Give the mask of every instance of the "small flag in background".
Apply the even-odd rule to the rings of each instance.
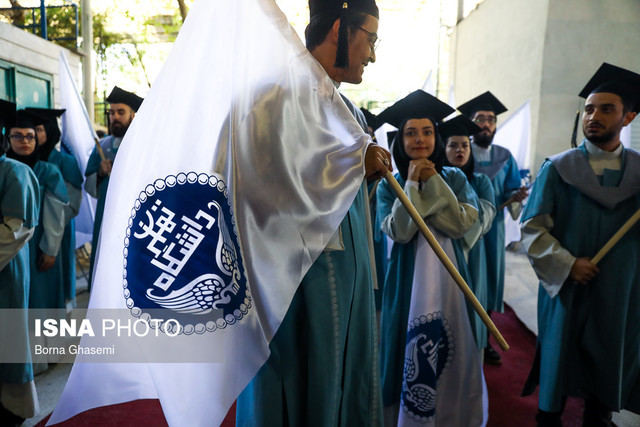
[[[156,309],[180,323],[177,329],[184,336],[205,338],[212,350],[211,363],[132,364],[122,363],[76,363],[49,425],[91,408],[144,398],[159,398],[167,421],[173,426],[218,426],[237,397],[268,357],[268,344],[278,328],[301,279],[334,234],[360,188],[364,177],[363,155],[370,138],[359,127],[329,77],[304,46],[273,0],[238,0],[231,2],[200,0],[193,5],[171,53],[127,133],[118,152],[109,185],[89,309],[114,308],[129,311],[132,318],[143,318]],[[195,352],[199,349],[182,346],[171,351]]]
[[[60,97],[61,107],[67,110],[62,117],[62,141],[69,148],[76,159],[83,176],[85,172],[88,159],[95,145],[96,134],[72,75],[68,62],[62,50],[59,58]],[[82,200],[79,213],[75,218],[76,230],[76,246],[79,247],[92,240],[93,228],[96,204],[96,200],[83,189]]]

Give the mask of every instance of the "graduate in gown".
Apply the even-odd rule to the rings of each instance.
[[[38,412],[38,401],[33,378],[33,372],[30,354],[27,316],[30,274],[29,263],[29,248],[27,243],[32,236],[38,221],[40,194],[36,177],[30,168],[23,163],[7,158],[5,152],[8,148],[7,138],[22,142],[25,136],[32,139],[35,145],[35,131],[31,129],[23,129],[13,128],[14,132],[10,132],[15,119],[15,104],[0,100],[0,313],[0,341],[4,349],[21,347],[25,363],[0,363],[0,425],[18,425]],[[4,317],[10,311],[1,309],[23,309],[22,315],[8,319]],[[14,341],[7,337],[7,333],[14,333],[18,340]],[[4,124],[8,125],[6,129],[6,139],[1,131]]]
[[[92,248],[90,261],[89,282],[90,287],[93,274],[93,270],[104,211],[106,196],[109,180],[110,172],[118,150],[124,136],[144,99],[131,92],[126,91],[116,86],[105,100],[110,104],[109,115],[109,125],[110,135],[103,138],[99,141],[104,156],[103,160],[97,148],[93,150],[88,160],[85,172],[86,179],[85,188],[88,194],[98,199],[95,216],[92,240]]]
[[[270,356],[237,400],[236,423],[240,426],[382,426],[382,415],[377,354],[378,344],[373,287],[371,232],[367,191],[365,181],[340,226],[327,246],[305,275],[278,330],[269,344]],[[373,0],[327,1],[311,0],[310,5],[311,21],[305,33],[307,48],[338,87],[340,82],[360,83],[366,63],[375,61],[375,46],[378,23],[378,9]],[[374,144],[369,144],[364,155],[363,176],[375,179],[390,168],[390,154]],[[360,110],[343,96],[345,103],[366,133],[366,123]],[[348,31],[340,35],[339,29]]]
[[[478,198],[479,220],[474,226],[477,230],[476,234],[470,230],[462,240],[463,247],[469,270],[469,285],[479,302],[486,308],[488,300],[488,286],[486,250],[483,236],[488,232],[492,225],[496,212],[494,191],[489,179],[485,174],[474,172],[474,161],[471,149],[469,136],[480,131],[480,128],[467,118],[461,115],[442,124],[439,130],[445,144],[445,150],[446,156],[445,165],[456,167],[463,171]],[[488,337],[486,327],[467,300],[467,306],[478,349],[484,349]]]
[[[539,382],[539,412],[536,418],[539,426],[559,426],[567,395],[585,398],[584,426],[610,426],[611,412],[625,408],[640,414],[640,263],[640,224],[633,226],[596,266],[590,260],[634,213],[640,209],[640,153],[622,146],[620,139],[621,129],[632,121],[640,109],[640,75],[608,64],[603,64],[580,94],[586,101],[582,122],[585,139],[580,146],[548,158],[541,167],[522,219],[523,243],[533,267],[540,280],[538,303],[538,319],[539,331],[536,356],[525,393],[532,393]]]
[[[504,210],[500,207],[506,205],[513,219],[517,219],[520,214],[522,207],[521,202],[527,197],[527,189],[521,185],[520,173],[514,157],[507,149],[492,144],[497,128],[497,116],[508,110],[492,93],[487,91],[459,106],[458,110],[477,124],[482,130],[472,136],[472,150],[475,161],[474,170],[487,175],[493,186],[497,211],[491,228],[484,237],[486,250],[488,281],[488,298],[486,308],[490,316],[491,311],[503,312],[503,306],[505,265],[505,237]],[[501,364],[500,355],[487,343],[484,356],[486,362],[493,364]]]
[[[469,276],[460,239],[471,229],[478,220],[477,199],[463,172],[456,168],[444,166],[445,156],[444,148],[435,124],[455,110],[423,91],[416,91],[381,113],[378,118],[398,127],[398,132],[392,144],[392,153],[399,171],[394,175],[410,200],[433,231],[442,246],[451,246],[456,255],[451,260],[458,265],[461,275],[468,281]],[[424,240],[417,227],[386,181],[378,185],[378,217],[382,231],[394,241],[385,282],[382,304],[381,335],[381,369],[383,397],[385,408],[385,425],[395,424],[398,418],[401,398],[405,396],[404,378],[405,356],[410,309],[413,300],[412,289],[415,265],[426,263],[426,259],[416,260],[418,240]],[[472,334],[464,303],[460,300],[460,311],[454,316],[465,321],[469,340],[473,342]],[[449,284],[427,282],[422,283],[421,293],[436,289],[445,293]],[[442,277],[446,280],[449,273],[445,271]],[[435,256],[430,248],[426,251]],[[438,259],[437,264],[443,269]]]
[[[56,166],[52,164],[39,159],[39,148],[36,142],[23,140],[22,142],[12,141],[7,156],[23,163],[31,167],[38,180],[40,191],[40,217],[33,238],[29,241],[31,274],[29,304],[30,308],[41,308],[62,309],[66,308],[62,286],[62,261],[59,255],[64,229],[65,210],[68,203],[68,196],[62,175]],[[20,110],[17,114],[15,129],[35,130],[35,123],[40,119],[28,111]]]
[[[69,203],[65,210],[65,228],[60,251],[62,267],[62,285],[65,301],[75,301],[76,266],[75,249],[75,223],[74,218],[79,212],[82,195],[82,184],[84,179],[75,157],[63,151],[63,146],[57,147],[60,142],[61,133],[58,124],[58,119],[66,110],[27,108],[27,110],[35,114],[40,119],[36,121],[36,130],[38,139],[40,160],[46,161],[56,166],[61,173],[63,177],[68,195]]]

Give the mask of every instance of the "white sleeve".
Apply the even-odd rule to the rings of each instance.
[[[65,227],[71,219],[78,215],[80,207],[82,196],[82,191],[69,183],[65,182],[67,193],[69,198],[69,202],[65,209]]]
[[[10,217],[4,217],[0,224],[0,271],[6,266],[28,241],[33,236],[34,228],[25,228],[21,219]]]
[[[496,213],[496,208],[494,204],[488,200],[479,198],[479,207],[482,214],[482,220],[478,219],[473,225],[465,234],[463,237],[463,248],[466,254],[474,246],[479,238],[487,233],[491,229]]]
[[[569,275],[571,269],[576,259],[569,251],[562,247],[556,238],[551,235],[550,231],[553,227],[554,223],[550,215],[544,214],[532,218],[523,223],[521,227],[522,237],[522,243],[528,255],[531,264],[542,285],[551,298],[555,297],[558,294]]]
[[[523,209],[523,205],[522,202],[517,202],[513,202],[508,204],[507,206],[508,212],[509,210],[511,216],[514,221],[517,220],[521,213]]]
[[[440,175],[434,175],[423,184],[421,191],[416,181],[407,181],[404,188],[405,193],[420,215],[441,231],[453,238],[460,238],[471,227],[478,217],[478,211],[472,206],[465,203],[459,203],[454,193],[444,181]],[[396,199],[392,207],[392,212],[383,220],[382,229],[390,238],[399,243],[408,243],[419,229],[413,221],[400,201]]]
[[[60,248],[62,238],[64,233],[65,223],[65,210],[68,205],[57,198],[51,193],[47,191],[44,196],[44,200],[42,217],[43,235],[39,243],[39,248],[46,254],[52,256],[57,256]]]
[[[97,172],[96,172],[85,177],[84,187],[87,193],[93,197],[97,199],[98,197],[97,176]]]

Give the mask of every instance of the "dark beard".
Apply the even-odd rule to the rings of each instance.
[[[616,132],[615,131],[611,131],[609,132],[601,135],[587,136],[587,139],[591,142],[597,145],[598,144],[602,144],[606,143],[610,141],[616,136]]]
[[[486,133],[482,132],[483,133],[474,134],[473,137],[473,142],[477,145],[483,148],[488,148],[491,143],[492,143],[495,133],[495,132],[488,135]]]
[[[110,127],[112,136],[120,138],[124,137],[125,134],[128,128],[128,126],[124,126],[120,124],[112,124]]]

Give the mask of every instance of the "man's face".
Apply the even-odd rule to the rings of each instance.
[[[46,131],[44,125],[37,125],[35,129],[37,137],[38,142],[38,146],[41,146],[46,143],[47,139]]]
[[[28,156],[34,152],[36,145],[36,131],[32,128],[10,128],[9,137],[11,147],[15,153],[21,156]]]
[[[632,112],[624,113],[621,98],[617,95],[612,93],[604,92],[602,93],[594,93],[588,96],[585,105],[585,109],[582,120],[583,126],[583,133],[588,140],[595,144],[604,144],[612,141],[617,142],[622,128],[631,122],[636,114]]]
[[[109,118],[109,126],[111,134],[116,137],[123,137],[131,123],[136,113],[127,105],[122,103],[110,103]]]
[[[482,147],[487,148],[492,142],[496,132],[496,126],[497,120],[494,111],[480,110],[475,112],[472,118],[475,124],[479,126],[482,130],[478,133],[474,135],[474,143]]]
[[[345,69],[340,69],[337,76],[340,82],[345,82],[355,84],[361,83],[364,69],[370,62],[373,63],[376,59],[374,45],[377,39],[378,23],[378,19],[368,14],[365,20],[360,26],[350,26],[349,49],[349,66]]]

